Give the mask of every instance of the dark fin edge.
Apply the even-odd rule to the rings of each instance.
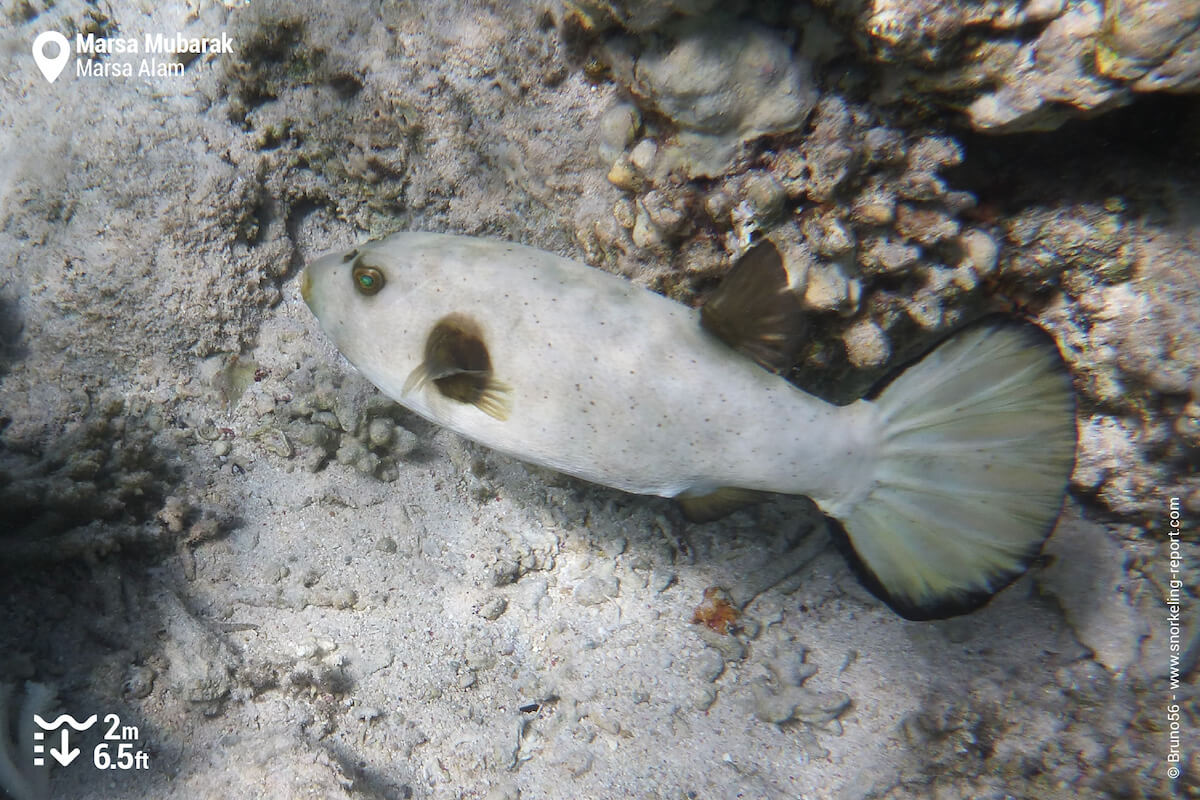
[[[1040,557],[1042,548],[1056,527],[1058,520],[1057,516],[1049,524],[1043,535],[1034,546],[1020,559],[1018,568],[1009,573],[1000,574],[991,579],[991,588],[985,590],[963,591],[928,604],[914,604],[892,595],[873,572],[858,556],[841,521],[827,515],[831,539],[861,584],[896,613],[905,619],[912,621],[930,621],[952,618],[973,612],[985,606],[1001,591],[1006,588],[1027,572],[1030,566]]]

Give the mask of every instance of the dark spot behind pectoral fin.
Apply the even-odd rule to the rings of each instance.
[[[507,419],[511,410],[511,387],[494,376],[490,357],[481,326],[467,314],[455,313],[444,317],[433,326],[426,340],[423,362],[410,373],[403,388],[403,395],[430,384],[442,396],[454,401],[472,405],[495,419],[502,421]]]
[[[702,523],[717,520],[747,506],[763,502],[767,499],[768,495],[762,492],[734,487],[723,487],[702,495],[681,494],[674,498],[680,505],[685,516],[692,522]]]
[[[795,365],[804,323],[800,297],[789,287],[789,276],[778,250],[770,240],[763,240],[743,255],[701,310],[701,325],[730,346],[748,356],[770,371],[778,372]]]

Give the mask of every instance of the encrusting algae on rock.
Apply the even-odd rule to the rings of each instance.
[[[948,617],[977,608],[1024,571],[1054,526],[1073,464],[1076,439],[1073,392],[1055,344],[1030,326],[992,322],[966,330],[894,380],[872,399],[836,407],[799,390],[776,374],[794,363],[802,305],[776,248],[768,239],[751,248],[700,312],[585,265],[542,251],[501,241],[427,233],[399,233],[310,263],[302,275],[302,295],[342,353],[386,394],[418,414],[480,443],[530,462],[624,491],[675,498],[693,520],[712,520],[771,492],[807,495],[844,527],[844,551],[868,587],[906,618]]]

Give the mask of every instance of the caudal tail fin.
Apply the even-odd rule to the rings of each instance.
[[[990,323],[967,330],[943,344],[899,376],[876,398],[884,431],[874,482],[866,497],[840,516],[846,537],[839,543],[867,586],[897,612],[908,619],[941,619],[974,610],[1025,571],[1054,527],[1074,463],[1076,440],[1073,390],[1054,340],[1035,327],[1016,323]]]

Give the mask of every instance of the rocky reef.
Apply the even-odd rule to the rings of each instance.
[[[1001,132],[1051,129],[1074,117],[1094,115],[1131,102],[1137,95],[1156,92],[1193,93],[1200,90],[1200,9],[1187,0],[1147,3],[1130,0],[1038,0],[966,3],[951,0],[817,0],[812,4],[826,13],[840,40],[857,51],[862,59],[886,66],[871,99],[877,103],[927,101],[961,111],[974,129]],[[677,17],[710,16],[731,6],[691,0],[640,3],[617,0],[562,2],[563,14],[587,30],[619,28],[635,33],[663,30]],[[805,5],[765,3],[754,9],[768,18],[793,23],[809,15]]]

